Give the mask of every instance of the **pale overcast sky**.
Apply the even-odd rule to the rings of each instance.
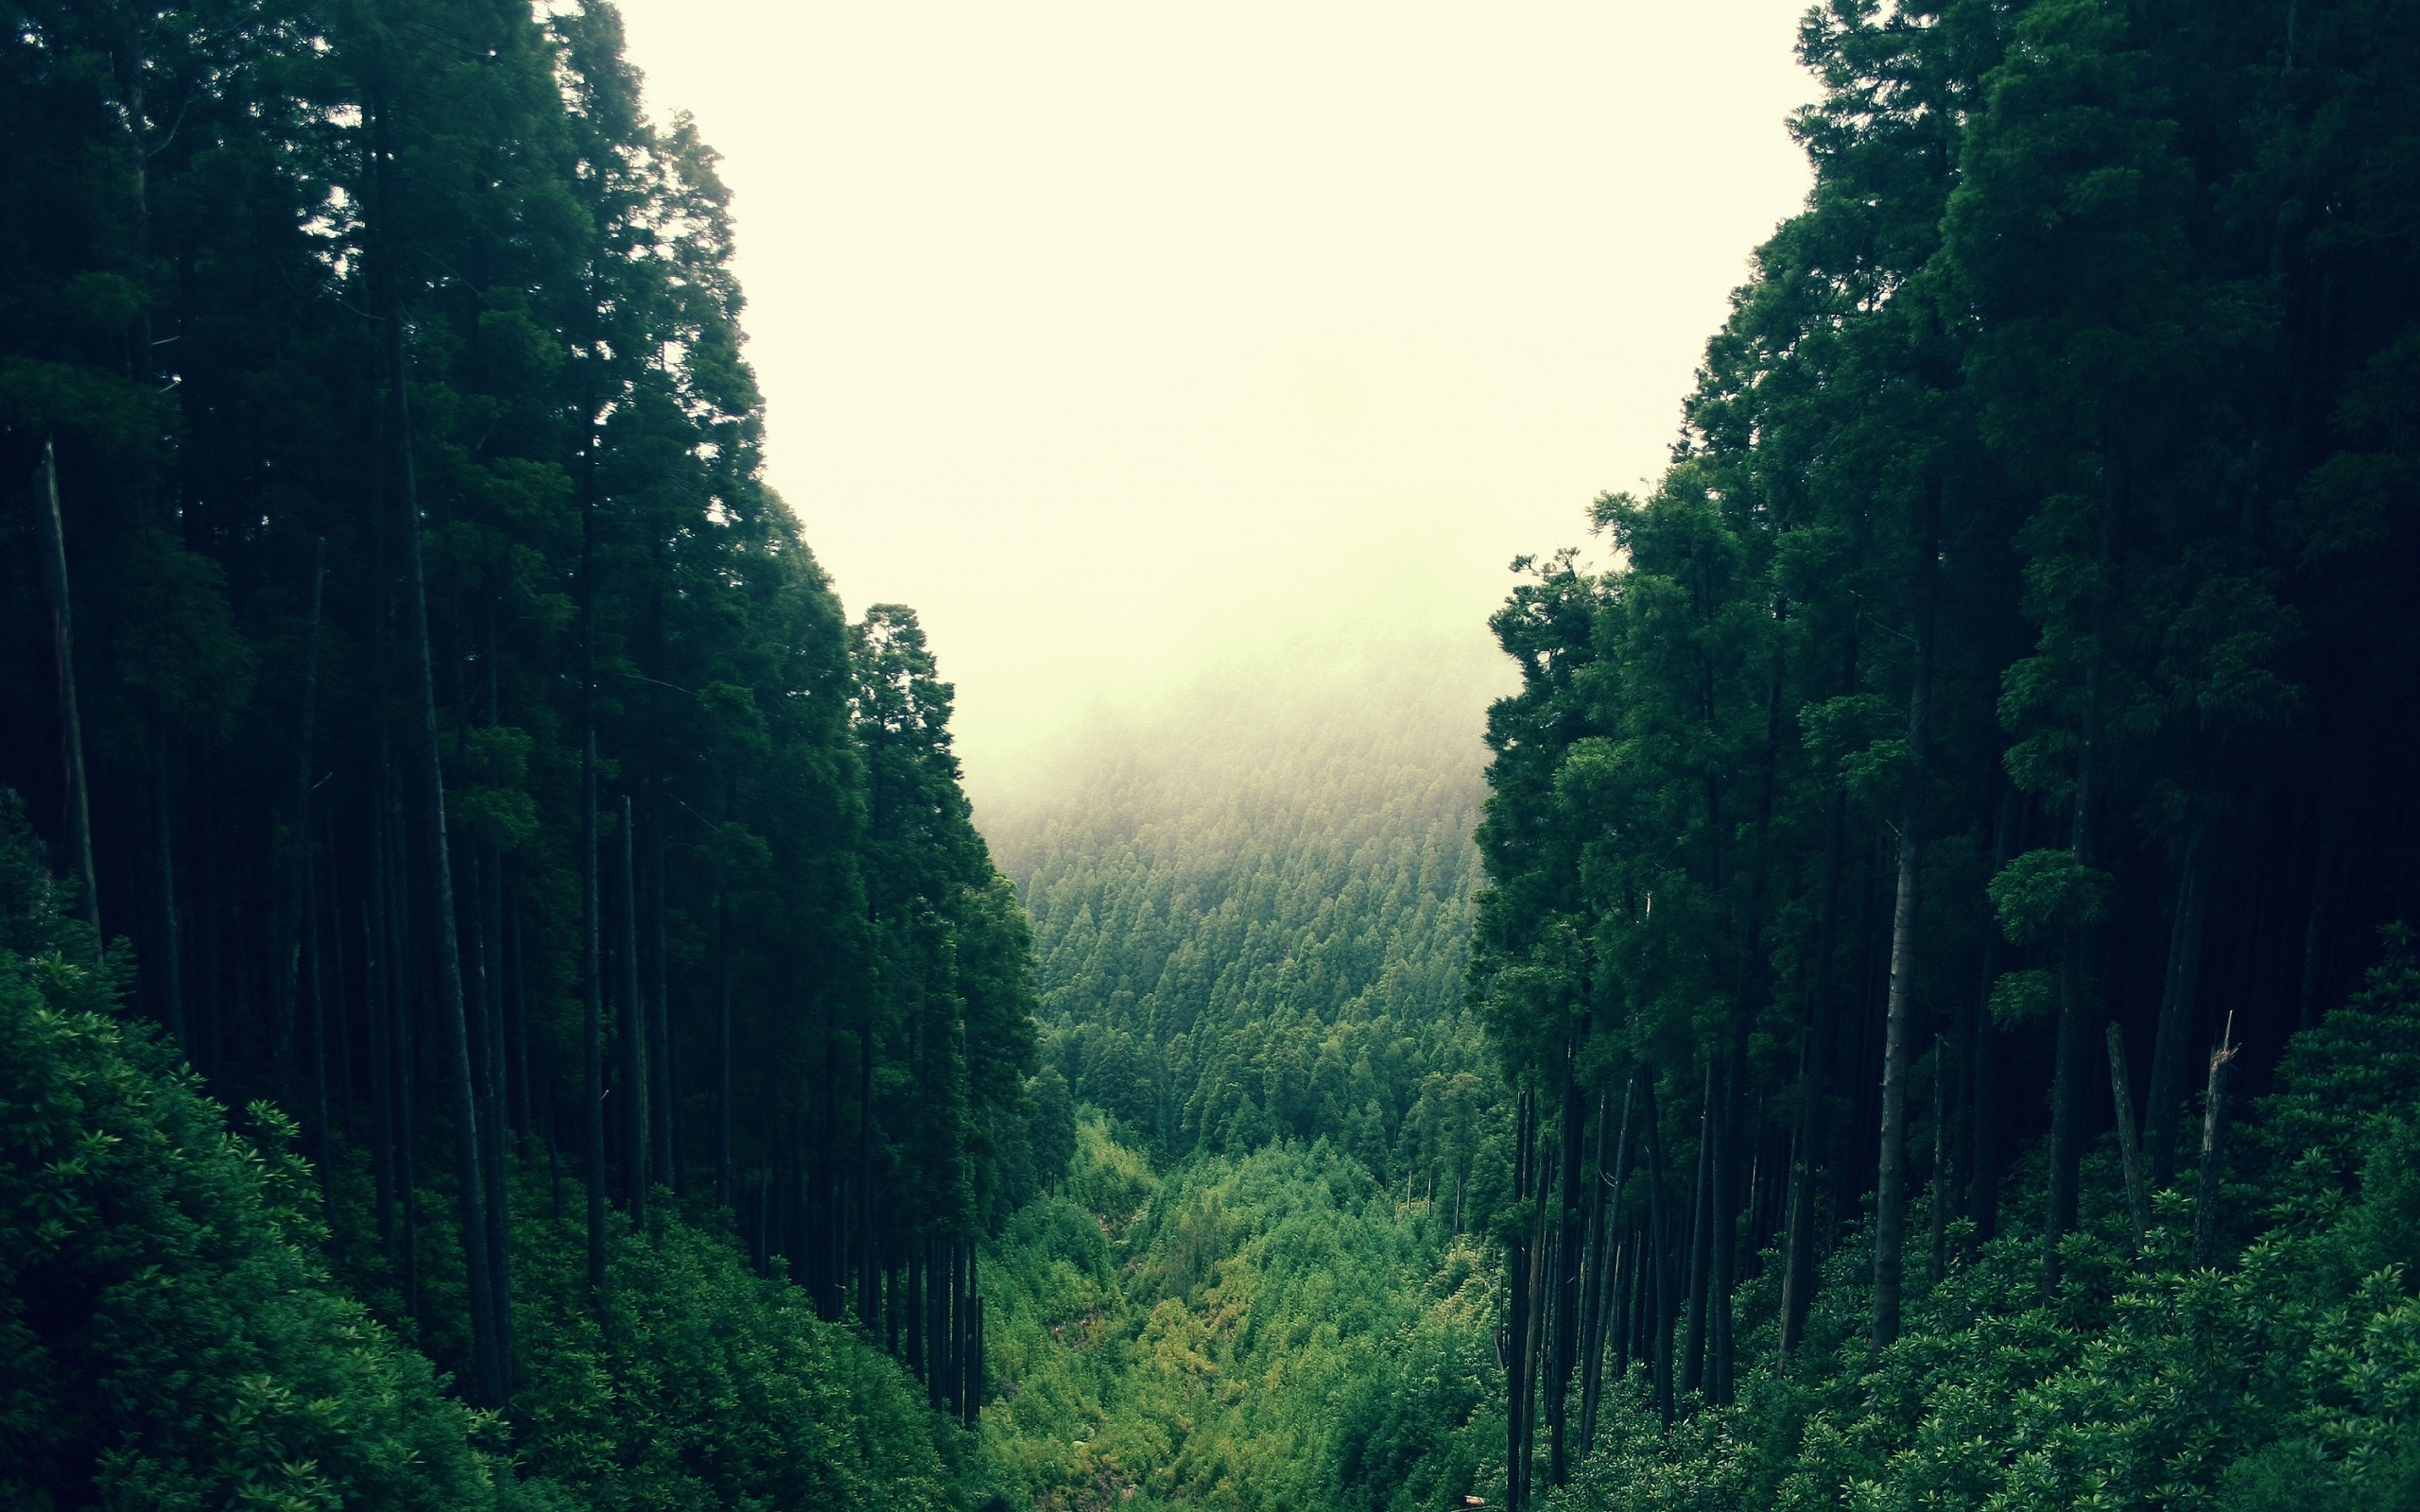
[[[916,606],[959,692],[959,745],[978,808],[1043,779],[1081,725],[1248,657],[1300,658],[1328,636],[1400,641],[1411,656],[1447,637],[1479,641],[1513,555],[1579,541],[1587,501],[1659,469],[1698,357],[1757,244],[1805,196],[1808,174],[1783,124],[1812,89],[1790,54],[1801,0],[1564,4],[1107,3],[839,5],[757,0],[624,0],[631,49],[657,119],[692,111],[734,190],[752,354],[769,401],[770,480],[798,511],[853,614],[874,601]]]

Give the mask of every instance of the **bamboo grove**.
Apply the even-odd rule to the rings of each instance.
[[[951,702],[911,610],[878,605],[850,625],[790,513],[760,479],[761,404],[741,351],[727,197],[690,122],[648,123],[610,6],[206,0],[194,4],[20,4],[0,52],[6,217],[0,227],[1,636],[0,782],[20,794],[91,932],[219,1103],[283,1107],[328,1187],[339,1266],[484,1406],[512,1412],[523,1336],[511,1190],[543,1179],[555,1215],[585,1224],[589,1287],[608,1286],[608,1252],[678,1216],[735,1235],[752,1258],[910,1363],[936,1404],[972,1422],[984,1375],[973,1240],[1063,1161],[1073,1135],[1029,1118],[1031,971],[1024,919],[971,825],[947,732]]]
[[[1663,1426],[1731,1400],[1749,1371],[1792,1369],[1820,1285],[1853,1288],[1866,1349],[1879,1358],[1917,1300],[1996,1237],[2031,1245],[2041,1296],[2058,1297],[2083,1218],[2120,1213],[2137,1240],[2186,1206],[2193,1267],[2223,1262],[2256,1221],[2226,1202],[2231,1108],[2266,1091],[2289,1039],[2343,999],[2380,956],[2379,929],[2420,905],[2411,485],[2420,353],[2419,17],[2393,4],[1830,3],[1808,13],[1801,47],[1822,93],[1792,125],[1816,171],[1809,202],[1765,244],[1706,355],[1661,482],[1595,506],[1602,565],[1571,552],[1535,560],[1494,625],[1524,684],[1495,707],[1472,988],[1519,1098],[1512,1203],[1502,1221],[1509,1500],[1516,1507],[1579,1473],[1614,1383],[1634,1378]]]

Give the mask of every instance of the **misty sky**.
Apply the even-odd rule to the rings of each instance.
[[[657,118],[693,111],[734,188],[751,350],[769,402],[769,472],[851,608],[895,600],[917,607],[959,691],[959,742],[977,808],[1046,779],[1067,739],[1103,711],[1132,707],[1256,657],[1282,665],[1337,638],[1428,654],[1442,636],[1480,641],[1511,557],[1580,540],[1585,503],[1659,469],[1700,351],[1757,244],[1804,197],[1808,176],[1783,121],[1812,91],[1789,51],[1803,0],[1501,5],[997,3],[855,6],[745,0],[623,0],[631,48]]]

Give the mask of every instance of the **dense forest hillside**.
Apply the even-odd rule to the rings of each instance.
[[[1381,1178],[1453,1194],[1466,1181],[1500,1099],[1461,983],[1478,858],[1470,842],[1483,791],[1478,708],[1509,679],[1481,642],[1446,634],[1384,644],[1350,632],[1206,677],[1145,712],[1086,730],[1080,751],[1043,800],[985,825],[1033,920],[1045,1055],[1075,1090],[1163,1160],[1202,1150],[1246,1152],[1276,1138],[1329,1139]]]
[[[1704,360],[1668,470],[1651,490],[1597,501],[1608,568],[1540,558],[1495,622],[1524,687],[1495,706],[1471,982],[1517,1100],[1516,1199],[1503,1214],[1509,1501],[1610,1506],[2408,1506],[2420,1487],[2419,1245],[2407,1174],[2420,1086],[2407,1054],[2415,1003],[2403,927],[2420,904],[2415,789],[2413,395],[2420,367],[2420,12],[2397,4],[1832,3],[1809,11],[1800,43],[1822,93],[1792,123],[1817,175],[1807,206],[1766,243]]]
[[[2420,1496],[2420,9],[2390,0],[1824,0],[1800,33],[1818,98],[1791,123],[1816,175],[1711,339],[1662,478],[1588,510],[1599,547],[1521,561],[1495,640],[1316,638],[1097,728],[977,831],[951,740],[952,692],[911,609],[874,604],[852,621],[763,467],[725,191],[690,121],[650,122],[606,1],[27,3],[0,46],[0,1502],[32,1507],[1655,1509],[2397,1510]]]
[[[1024,919],[969,820],[947,730],[951,700],[910,610],[877,604],[852,624],[760,465],[761,406],[741,346],[726,193],[688,121],[649,122],[610,5],[19,5],[0,48],[0,788],[7,789],[5,1208],[0,1208],[0,1499],[11,1505],[961,1505],[990,1495],[973,1425],[987,1379],[974,1244],[1073,1152],[1066,1108],[1033,1104],[1032,975]]]
[[[1495,1258],[1482,1231],[1510,1193],[1509,1104],[1465,998],[1463,975],[1478,867],[1471,838],[1483,788],[1477,712],[1511,679],[1482,639],[1443,635],[1378,643],[1348,629],[1275,657],[1248,658],[1124,716],[1089,725],[1056,778],[984,826],[1031,913],[1039,969],[1042,1081],[1066,1085],[1085,1112],[1070,1179],[1011,1217],[984,1262],[995,1390],[983,1433],[1004,1478],[1044,1507],[1199,1505],[1271,1508],[1452,1506],[1502,1482],[1503,1432]]]

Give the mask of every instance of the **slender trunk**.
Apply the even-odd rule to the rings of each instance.
[[[1983,932],[1979,982],[1973,1008],[1973,1028],[1969,1045],[1969,1111],[1970,1211],[1974,1225],[1974,1242],[1979,1245],[1995,1237],[1998,1196],[1998,1136],[1996,1103],[1997,1059],[1996,1050],[1996,1029],[1988,1005],[2004,959],[2004,939],[1996,925],[1987,924]],[[2022,796],[2013,784],[2003,786],[1995,824],[1993,875],[2005,867],[2015,850]]]
[[[281,1101],[292,1107],[288,1069],[296,1058],[293,1039],[297,1002],[301,994],[302,954],[309,872],[311,780],[325,575],[326,543],[324,536],[316,542],[312,581],[311,610],[296,762],[296,780],[292,834],[295,848],[283,922],[288,936],[280,942],[277,1043],[277,1073]]]
[[[1834,1024],[1838,915],[1845,855],[1845,791],[1836,786],[1827,830],[1824,885],[1806,1039],[1802,1043],[1798,1082],[1798,1125],[1785,1245],[1779,1353],[1785,1364],[1802,1341],[1815,1286],[1816,1233],[1819,1222],[1818,1182],[1825,1136],[1826,1066]]]
[[[2179,1109],[2183,1102],[2187,1046],[2193,1020],[2210,865],[2207,817],[2197,815],[2189,831],[2180,880],[2143,1125],[2151,1187],[2167,1188],[2174,1174]]]
[[[1650,1229],[1647,1262],[1651,1267],[1653,1308],[1650,1340],[1656,1401],[1661,1422],[1668,1428],[1673,1418],[1672,1331],[1679,1305],[1670,1252],[1670,1228],[1660,1132],[1660,1111],[1651,1073],[1644,1078],[1645,1106],[1642,1109],[1648,1147],[1650,1188]]]
[[[2221,1171],[2220,1156],[2228,1080],[2240,1047],[2232,1042],[2231,1015],[2225,1035],[2211,1057],[2204,1103],[2204,1120],[2200,1153],[2199,1180],[2192,1263],[2195,1269],[2206,1268],[2216,1262]]]
[[[1871,1346],[1877,1352],[1893,1343],[1900,1331],[1907,1198],[1906,1160],[1906,1085],[1910,1072],[1914,1011],[1912,993],[1919,878],[1921,867],[1940,528],[1941,484],[1937,477],[1927,486],[1917,579],[1914,662],[1909,706],[1907,786],[1900,822],[1882,1084]]]
[[[732,1205],[732,999],[729,951],[729,919],[727,900],[718,894],[717,902],[717,942],[718,1014],[718,1056],[717,1152],[717,1200],[725,1209]]]
[[[418,710],[419,818],[430,884],[429,915],[435,936],[439,1011],[454,1119],[467,1290],[480,1405],[506,1406],[505,1376],[497,1340],[497,1320],[502,1314],[491,1268],[486,1194],[467,1028],[461,957],[458,936],[436,706],[420,515],[406,394],[406,368],[399,287],[390,286],[388,322],[399,476],[408,584],[405,596]]]
[[[157,840],[158,878],[162,915],[162,948],[155,967],[162,984],[165,1022],[179,1049],[190,1059],[193,1052],[184,1015],[179,910],[175,875],[173,836],[174,829],[167,760],[167,736],[155,731],[153,745],[153,789]]]
[[[1729,1402],[1732,1397],[1733,1302],[1737,1273],[1739,1145],[1744,1136],[1741,1106],[1747,1071],[1749,1015],[1744,1005],[1734,1005],[1727,1062],[1720,1079],[1711,1131],[1715,1141],[1712,1159],[1711,1209],[1712,1225],[1708,1308],[1708,1360],[1706,1382],[1709,1400],[1718,1405]]]
[[[1593,1450],[1603,1376],[1603,1356],[1611,1309],[1618,1294],[1614,1263],[1623,1232],[1621,1194],[1630,1161],[1636,1079],[1634,1075],[1625,1084],[1625,1098],[1614,1163],[1609,1169],[1602,1162],[1602,1109],[1599,1115],[1599,1199],[1605,1208],[1598,1226],[1601,1235],[1593,1286],[1592,1321],[1586,1347],[1586,1368],[1583,1376],[1581,1449],[1583,1457]]]
[[[391,1032],[388,1010],[388,966],[382,946],[384,850],[376,836],[379,827],[373,823],[371,866],[371,895],[363,903],[366,1000],[370,1058],[374,1220],[382,1255],[391,1272],[396,1262],[394,1221],[395,1187],[394,1115],[392,1087]]]
[[[581,972],[584,1077],[582,1121],[582,1158],[586,1181],[587,1272],[590,1287],[601,1306],[607,1284],[607,1181],[604,1099],[602,934],[596,661],[597,490],[596,485],[596,408],[591,403],[584,430],[580,579],[581,679],[580,854],[582,899]],[[760,1224],[770,1197],[759,1205]],[[760,1236],[760,1268],[764,1246]]]
[[[1581,1397],[1580,1424],[1571,1459],[1583,1462],[1592,1445],[1591,1412],[1597,1369],[1591,1348],[1598,1337],[1601,1314],[1603,1261],[1608,1236],[1604,1227],[1610,1107],[1609,1093],[1600,1091],[1593,1113],[1594,1138],[1589,1157],[1582,1243],[1580,1263],[1580,1300],[1575,1349]]]
[[[1931,1240],[1927,1284],[1938,1287],[1946,1273],[1946,1227],[1951,1191],[1946,1127],[1947,1080],[1951,1058],[1946,1039],[1937,1032],[1931,1078],[1933,1143],[1929,1199]]]
[[[331,955],[333,1045],[339,1108],[336,1125],[350,1140],[356,1137],[357,1123],[354,1103],[354,1062],[352,1039],[350,976],[345,950],[344,916],[336,819],[332,814],[324,823],[321,849],[329,861],[324,904],[324,942]]]
[[[858,1180],[860,1211],[857,1238],[858,1310],[861,1321],[871,1321],[874,1312],[876,1269],[880,1261],[874,1180],[876,1138],[873,1122],[873,1026],[871,1010],[859,1027],[858,1149]]]
[[[1549,1440],[1548,1475],[1550,1485],[1563,1486],[1568,1479],[1566,1427],[1568,1388],[1577,1352],[1582,1250],[1582,1156],[1586,1116],[1584,1091],[1578,1078],[1578,1059],[1589,1029],[1584,1012],[1578,1029],[1566,1041],[1560,1153],[1562,1205],[1554,1277],[1555,1294],[1553,1326],[1544,1384],[1545,1407]]]
[[[1507,1243],[1506,1272],[1507,1294],[1503,1361],[1507,1385],[1507,1501],[1512,1512],[1519,1512],[1524,1504],[1524,1471],[1528,1459],[1529,1439],[1526,1417],[1528,1387],[1526,1369],[1530,1318],[1530,1246],[1526,1233],[1518,1230]],[[1530,1197],[1532,1123],[1532,1094],[1525,1089],[1517,1094],[1513,1184],[1515,1209]]]
[[[416,960],[411,951],[410,902],[401,794],[389,786],[385,807],[389,835],[388,927],[387,950],[389,962],[389,1022],[394,1038],[389,1054],[395,1078],[396,1137],[401,1211],[401,1262],[407,1313],[419,1315],[417,1143],[418,1033],[413,1010],[424,984],[419,979],[424,963]]]
[[[1709,1055],[1704,1077],[1690,1224],[1685,1341],[1679,1389],[1684,1395],[1703,1388],[1708,1292],[1710,1280],[1713,1230],[1713,1175],[1718,1074],[1713,1057]]]
[[[2151,1214],[2142,1154],[2135,1136],[2135,1119],[2122,1031],[2117,1022],[2111,1021],[2104,1028],[2113,1098],[2121,1154],[2124,1180],[2135,1248],[2140,1251],[2147,1240]]]
[[[2299,985],[2297,1030],[2314,1027],[2321,1016],[2320,1002],[2327,933],[2328,908],[2334,851],[2334,817],[2332,809],[2324,816],[2315,851],[2312,885],[2306,921],[2304,957]]]
[[[487,1238],[495,1300],[499,1366],[508,1398],[512,1388],[512,1329],[510,1293],[510,1232],[508,1111],[501,957],[501,857],[493,843],[482,841],[474,847],[475,882],[479,889],[473,915],[480,936],[481,1094],[483,1154],[489,1192]]]
[[[303,834],[303,941],[317,1108],[314,1130],[314,1158],[325,1195],[333,1182],[331,1104],[328,1082],[327,1021],[323,1001],[318,892],[311,833],[306,830]]]
[[[651,769],[649,788],[650,835],[648,1042],[651,1077],[649,1101],[653,1171],[680,1195],[683,1188],[678,1162],[677,1103],[672,1063],[667,981],[666,910],[667,905],[665,831],[660,777]]]
[[[2055,1290],[2061,1274],[2060,1240],[2075,1228],[2078,1217],[2080,1167],[2083,1143],[2083,1102],[2093,1006],[2090,978],[2094,931],[2088,923],[2068,930],[2062,959],[2060,1005],[2053,1081],[2048,1179],[2043,1235],[2042,1277],[2045,1292]],[[2100,773],[2101,653],[2096,648],[2086,662],[2069,849],[2080,865],[2093,864]],[[2116,519],[2121,484],[2104,507],[2099,562],[2105,578],[2114,554]],[[2102,644],[2113,584],[2102,583],[2096,613],[2095,647]]]
[[[620,884],[622,922],[620,940],[622,1007],[616,1040],[622,1052],[622,1088],[627,1097],[624,1111],[624,1153],[630,1211],[633,1228],[644,1233],[648,1227],[648,1203],[650,1185],[647,1005],[641,991],[635,902],[636,885],[633,804],[626,794],[621,812],[622,845]]]
[[[60,717],[60,735],[64,788],[64,826],[69,862],[78,886],[77,914],[94,932],[96,949],[105,943],[101,936],[73,641],[73,621],[55,450],[46,437],[43,447],[43,491],[35,503],[42,582],[50,617]]]

